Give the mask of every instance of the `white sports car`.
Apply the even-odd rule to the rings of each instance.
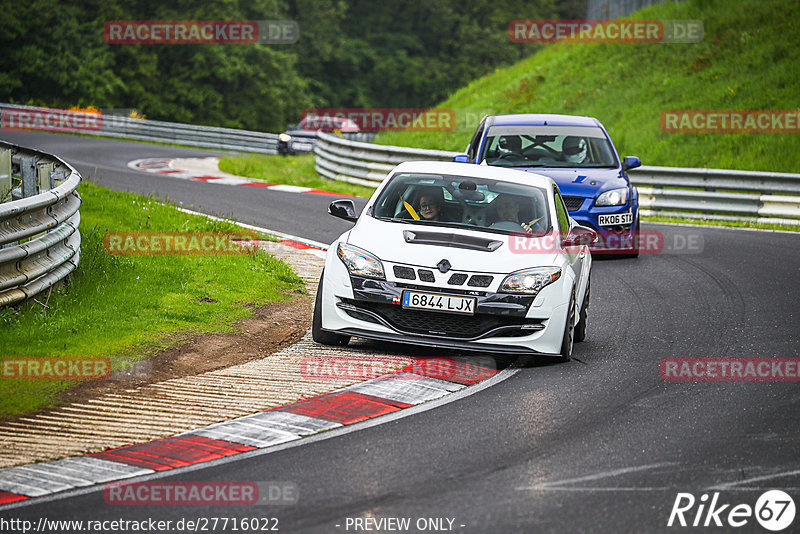
[[[555,181],[545,176],[494,167],[430,161],[403,163],[397,166],[376,190],[359,218],[351,200],[336,200],[329,206],[329,214],[357,223],[330,245],[315,302],[312,331],[314,341],[328,345],[346,344],[351,336],[435,347],[508,354],[536,354],[556,357],[565,361],[571,358],[573,342],[585,339],[589,300],[591,257],[588,247],[597,234],[570,218]]]

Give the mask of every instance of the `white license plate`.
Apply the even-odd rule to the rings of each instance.
[[[475,313],[476,298],[472,297],[464,297],[431,293],[403,291],[403,308],[407,308],[449,312],[467,314],[471,315]]]
[[[599,225],[604,226],[610,226],[631,224],[633,221],[632,216],[632,212],[625,213],[611,214],[603,215],[599,215],[598,218]]]

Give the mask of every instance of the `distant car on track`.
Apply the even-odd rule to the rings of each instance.
[[[495,353],[544,355],[570,360],[573,340],[581,341],[585,338],[589,303],[591,258],[587,246],[597,235],[570,218],[556,183],[548,177],[505,169],[446,162],[408,162],[398,165],[376,190],[359,217],[351,200],[336,200],[329,206],[329,214],[357,223],[329,246],[314,309],[312,332],[314,341],[327,345],[346,344],[351,336],[421,345]]]
[[[591,117],[545,114],[512,114],[506,115],[485,116],[479,124],[465,154],[456,156],[455,161],[516,169],[550,176],[558,185],[571,216],[580,224],[599,232],[599,240],[591,246],[592,251],[622,253],[631,256],[638,256],[639,212],[637,189],[629,181],[627,171],[642,165],[639,157],[629,156],[621,160],[607,132],[599,120]]]
[[[361,130],[353,120],[342,117],[321,117],[313,115],[307,115],[297,124],[279,135],[277,147],[278,153],[284,155],[294,155],[300,153],[308,153],[312,152],[316,143],[316,132],[356,134]]]

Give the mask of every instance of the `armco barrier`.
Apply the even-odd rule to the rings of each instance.
[[[271,154],[277,153],[278,134],[233,129],[130,118],[111,115],[100,115],[98,121],[99,129],[87,129],[79,133],[115,138],[172,143],[197,147]],[[0,110],[8,110],[4,115],[14,114],[15,119],[22,114],[45,116],[49,113],[63,113],[63,110],[58,110],[10,104],[0,104]],[[1,127],[7,130],[9,126],[6,124]]]
[[[81,200],[76,189],[81,180],[79,173],[65,162],[54,156],[0,141],[0,306],[17,303],[32,297],[62,280],[77,268],[80,255],[79,210]]]
[[[641,214],[728,220],[752,220],[788,224],[800,224],[800,174],[748,171],[644,166],[630,171],[631,180],[639,189]],[[375,187],[395,165],[403,161],[418,160],[450,161],[457,152],[380,145],[345,139],[334,135],[318,133],[318,141],[314,149],[316,171],[324,177]],[[278,136],[274,134],[103,115],[99,129],[83,132],[102,136],[174,143],[201,147],[276,154]],[[46,113],[60,111],[0,103],[0,111],[6,108],[15,113]]]
[[[639,192],[641,214],[724,220],[756,220],[769,223],[800,224],[800,174],[714,169],[702,169],[645,166],[628,171]],[[451,161],[457,152],[418,149],[354,142],[319,132],[315,150],[315,166],[318,173],[328,178],[375,187],[395,165],[404,161],[419,160]]]
[[[374,187],[381,181],[392,168],[401,162],[415,160],[451,161],[457,152],[408,148],[350,141],[330,134],[318,133],[315,149],[315,167],[318,173],[328,178]]]

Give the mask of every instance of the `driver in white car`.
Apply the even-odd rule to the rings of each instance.
[[[523,209],[522,207],[524,200],[514,195],[506,194],[500,194],[492,201],[491,205],[496,214],[496,224],[506,221],[518,224],[527,232],[532,232],[542,218],[540,217],[534,217],[529,220],[525,220],[525,217],[520,213]]]

